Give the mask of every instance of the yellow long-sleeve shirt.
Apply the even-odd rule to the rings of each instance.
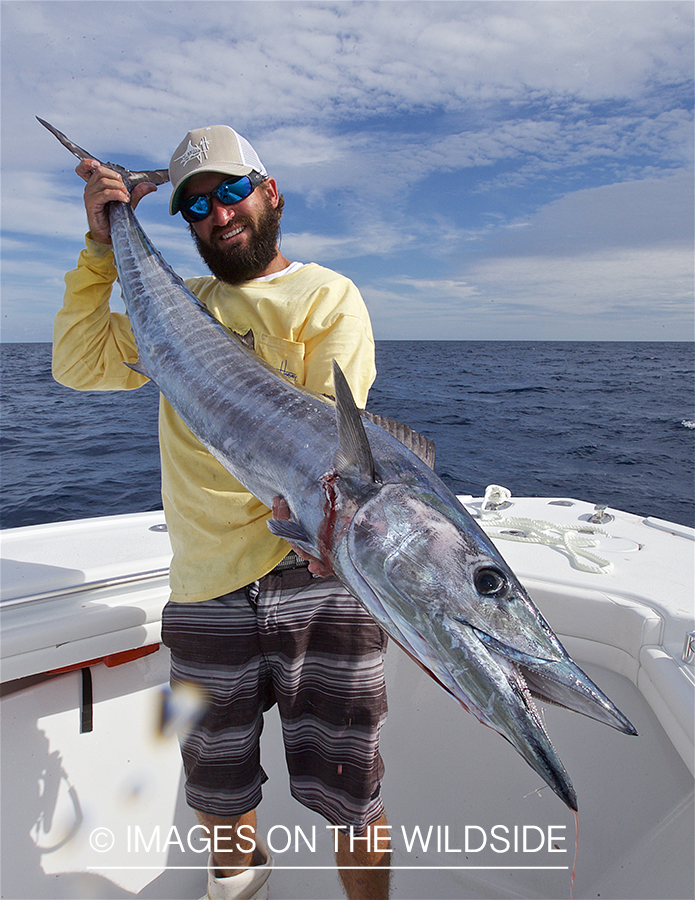
[[[241,335],[252,329],[260,357],[311,390],[332,395],[332,359],[339,361],[359,406],[364,406],[375,375],[373,336],[367,310],[355,285],[345,277],[312,263],[292,272],[231,287],[210,276],[192,279],[186,283],[218,319]],[[163,506],[174,553],[170,577],[171,599],[177,602],[197,602],[233,591],[270,571],[288,551],[287,543],[271,534],[265,524],[270,511],[238,483],[203,447],[162,396],[160,400],[159,424]],[[138,388],[148,380],[123,364],[137,360],[137,350],[128,317],[110,310],[109,300],[116,273],[111,248],[87,238],[76,269],[67,274],[64,303],[54,322],[53,373],[57,382],[78,390],[125,390]]]

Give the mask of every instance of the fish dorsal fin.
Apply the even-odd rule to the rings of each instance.
[[[432,469],[435,465],[435,442],[408,426],[395,420],[362,410],[361,415],[380,427],[394,437]]]
[[[336,415],[339,438],[339,445],[334,457],[334,466],[338,474],[357,476],[374,481],[374,464],[371,451],[359,411],[356,405],[350,388],[338,363],[333,359],[334,384],[336,399]]]

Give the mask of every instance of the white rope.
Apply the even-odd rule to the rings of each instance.
[[[562,525],[557,523],[536,519],[505,516],[499,511],[499,507],[506,505],[512,494],[507,489],[496,485],[490,485],[486,490],[480,513],[480,524],[491,537],[507,540],[545,545],[555,548],[568,555],[573,565],[580,570],[595,574],[605,574],[612,570],[613,564],[593,551],[598,545],[597,535],[610,536],[608,532],[595,526]]]

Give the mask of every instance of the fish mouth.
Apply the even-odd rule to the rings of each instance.
[[[551,741],[534,698],[539,696],[529,685],[523,666],[487,645],[487,651],[511,690],[513,699],[502,713],[485,722],[507,740],[529,765],[571,810],[577,811],[577,796],[569,776]]]
[[[477,628],[470,626],[478,638],[498,659],[502,657],[512,663],[532,696],[544,702],[580,713],[627,734],[638,735],[635,727],[586,674],[566,653],[553,658],[536,657],[505,644]]]
[[[392,636],[435,680],[438,684],[481,722],[502,736],[570,809],[577,811],[577,796],[570,778],[549,737],[541,713],[533,698],[539,696],[527,679],[527,671],[514,656],[528,656],[506,647],[498,641],[470,625],[465,626],[469,636],[466,653],[467,663],[462,668],[470,673],[461,678],[445,663],[448,653],[422,652],[423,646],[431,645],[416,627],[409,627],[402,619],[399,624],[405,626],[400,634]]]

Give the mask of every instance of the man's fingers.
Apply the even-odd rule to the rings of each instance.
[[[74,171],[86,182],[85,195],[96,196],[103,193],[109,193],[108,200],[117,199],[124,199],[126,203],[130,197],[121,177],[117,172],[104,166],[93,160],[82,160]]]
[[[290,509],[288,504],[282,496],[275,496],[272,501],[272,518],[280,520],[289,520],[291,517]]]
[[[309,557],[310,561],[308,568],[309,572],[316,577],[327,577],[333,574],[332,570],[325,566],[322,562]]]
[[[120,175],[113,170],[102,165],[96,160],[86,159],[81,161],[74,171],[86,182],[85,195],[85,202],[90,205],[90,210],[102,208],[109,202],[130,202],[134,209],[143,197],[157,190],[157,185],[148,182],[144,182],[136,186],[131,195],[127,190]]]
[[[94,173],[99,164],[97,161],[89,159],[82,159],[76,167],[75,171],[84,181],[88,182]]]

